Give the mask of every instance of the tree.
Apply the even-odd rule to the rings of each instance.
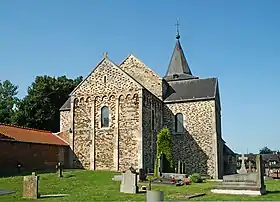
[[[169,129],[167,128],[162,128],[157,137],[157,146],[156,159],[154,171],[155,176],[158,176],[158,169],[159,161],[161,154],[162,154],[165,161],[163,167],[164,167],[166,172],[173,172],[173,164],[172,145],[172,140]]]
[[[11,81],[6,80],[1,83],[0,81],[0,123],[2,123],[11,124],[13,115],[14,115],[15,108],[14,108],[18,101],[19,100],[16,96],[18,93],[18,86],[15,85],[10,82]]]
[[[17,112],[14,117],[13,121],[18,125],[34,128],[56,132],[60,130],[59,123],[60,117],[59,110],[61,106],[65,103],[69,96],[69,94],[82,80],[82,76],[75,79],[69,79],[65,76],[57,77],[58,78],[47,76],[37,76],[32,84],[28,89],[28,93],[26,97],[22,100],[21,100],[17,106]]]
[[[262,154],[269,154],[274,152],[266,146],[260,150],[259,153]]]

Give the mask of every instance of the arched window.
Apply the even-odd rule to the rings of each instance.
[[[179,132],[184,132],[184,127],[183,122],[184,122],[183,118],[183,114],[179,113],[178,112],[175,116],[175,132],[181,133]]]
[[[109,127],[109,108],[106,106],[105,106],[101,108],[101,127]]]

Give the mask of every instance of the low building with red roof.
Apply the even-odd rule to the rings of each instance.
[[[36,170],[55,169],[56,164],[60,162],[66,167],[68,166],[69,154],[70,150],[67,141],[62,138],[68,135],[63,133],[55,134],[49,131],[40,130],[29,128],[12,125],[4,124],[0,124],[0,145],[1,149],[0,158],[0,173],[6,170],[17,169],[17,165],[20,164],[23,166],[22,169],[30,171]]]

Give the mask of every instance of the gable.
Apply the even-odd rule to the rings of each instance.
[[[144,87],[136,81],[129,75],[116,65],[108,59],[104,58],[90,74],[74,89],[70,95],[76,96],[85,94],[92,95],[97,95],[103,93],[115,92],[135,90],[136,89],[141,89]]]
[[[163,96],[162,95],[162,79],[142,62],[139,59],[132,55],[129,55],[119,66],[122,70],[126,72],[138,82],[155,95],[159,97]]]

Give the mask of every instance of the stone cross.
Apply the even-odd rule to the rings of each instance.
[[[241,167],[239,171],[239,174],[246,174],[247,172],[245,164],[245,160],[249,159],[247,158],[249,157],[245,157],[243,153],[241,157],[239,157],[239,160],[243,161],[241,163]]]
[[[23,198],[33,199],[37,199],[39,195],[38,194],[38,185],[39,175],[38,177],[34,171],[31,176],[24,176],[23,187]]]
[[[137,178],[137,174],[135,173],[133,173],[129,170],[126,171],[126,172],[121,175],[123,175],[121,184],[120,188],[120,192],[125,193],[138,193]]]
[[[58,162],[58,163],[56,167],[58,172],[58,177],[63,177],[62,172],[62,167],[61,162]]]

